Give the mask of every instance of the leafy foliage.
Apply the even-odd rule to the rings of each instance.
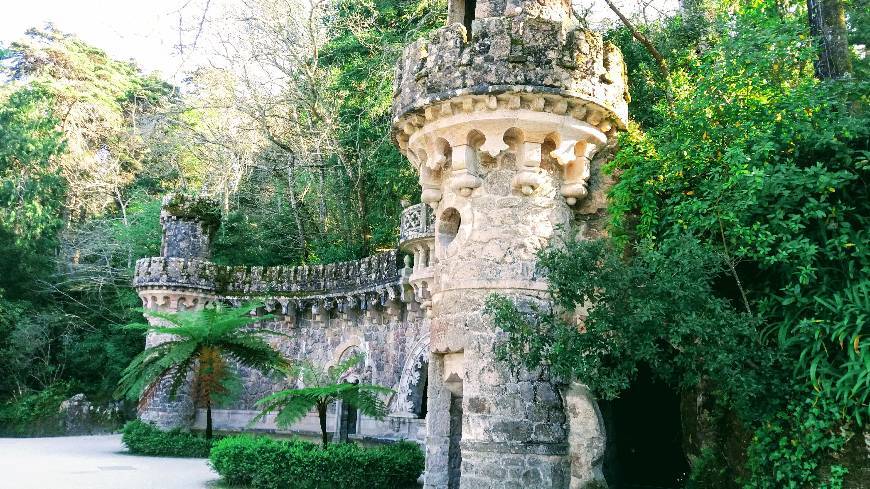
[[[442,0],[409,0],[363,1],[343,0],[338,2],[338,33],[325,47],[322,54],[325,65],[336,68],[338,74],[329,90],[331,95],[342,101],[338,111],[340,122],[340,150],[344,158],[351,159],[361,168],[361,188],[357,190],[358,197],[364,200],[363,229],[363,254],[381,246],[392,246],[397,238],[398,219],[401,209],[399,202],[417,197],[417,175],[390,140],[390,108],[392,103],[394,67],[404,46],[442,25],[446,19],[446,2]],[[321,241],[321,246],[330,246],[337,236]]]
[[[0,405],[0,436],[49,436],[61,434],[58,413],[59,406],[69,394],[69,386],[58,383],[36,392],[27,394],[10,400]]]
[[[52,98],[52,111],[61,122],[68,149],[59,158],[59,167],[67,188],[65,207],[70,219],[99,215],[123,198],[118,195],[134,178],[141,169],[147,151],[141,131],[129,130],[137,125],[136,117],[153,114],[168,101],[173,87],[155,77],[143,75],[133,63],[111,59],[102,51],[75,38],[49,27],[44,29],[30,29],[25,37],[9,45],[8,61],[3,64],[3,71],[11,80],[10,87],[39,84]]]
[[[60,177],[56,159],[64,150],[63,136],[55,127],[60,123],[51,112],[51,94],[43,87],[35,86],[11,93],[4,99],[0,93],[0,139],[3,143],[0,147],[0,246],[4,251],[0,261],[0,288],[13,297],[24,297],[35,287],[34,279],[51,271],[51,251],[57,246],[57,235],[63,223],[61,218],[65,191],[64,180]]]
[[[499,349],[502,356],[532,368],[544,362],[555,375],[564,378],[577,378],[601,397],[612,400],[629,387],[641,364],[648,365],[661,380],[676,388],[687,389],[708,381],[718,401],[739,411],[746,420],[754,419],[781,388],[782,380],[776,369],[781,360],[778,352],[764,345],[758,331],[759,319],[737,309],[727,300],[716,296],[712,284],[725,267],[720,258],[707,252],[691,235],[654,246],[642,243],[630,263],[604,241],[574,241],[541,252],[539,264],[546,271],[557,310],[572,311],[577,307],[585,313],[579,330],[572,316],[546,311],[524,314],[508,299],[497,296],[489,297],[487,306],[496,323],[511,335]]]
[[[181,457],[204,458],[208,457],[212,446],[218,439],[210,440],[195,434],[181,431],[177,429],[166,431],[161,430],[155,426],[138,420],[134,420],[127,423],[122,430],[122,442],[132,454],[140,455],[166,457]]]
[[[860,375],[869,345],[861,345],[860,337],[866,334],[866,318],[857,312],[866,293],[870,261],[866,250],[868,209],[868,118],[861,105],[866,102],[867,82],[861,80],[819,83],[809,70],[814,52],[801,43],[804,28],[800,18],[784,17],[763,8],[746,8],[733,18],[735,35],[722,38],[716,49],[711,49],[677,80],[678,94],[669,121],[641,133],[635,130],[621,139],[623,147],[611,166],[620,179],[612,191],[613,222],[618,242],[651,237],[660,240],[688,232],[729,258],[734,275],[752,283],[744,292],[784,346],[794,349],[801,363],[796,372],[845,403],[858,421],[867,416],[867,376]]]
[[[820,465],[827,460],[828,454],[840,452],[853,434],[849,431],[850,421],[834,402],[822,398],[815,402],[811,400],[795,401],[784,410],[764,420],[757,432],[750,447],[748,462],[752,477],[745,486],[751,489],[812,486],[828,489],[843,486],[843,476],[849,471],[841,465],[833,464],[829,469],[831,477],[823,481],[819,473]]]
[[[273,489],[291,487],[302,489],[329,489],[337,487],[352,489],[398,489],[416,487],[416,482],[424,467],[424,456],[419,446],[411,442],[401,442],[373,448],[364,448],[354,444],[336,444],[324,449],[300,440],[280,441],[263,437],[238,436],[227,438],[216,443],[210,455],[211,464],[227,483],[238,485],[249,485],[255,489]]]
[[[569,243],[541,254],[557,307],[555,311],[532,311],[495,297],[488,305],[497,323],[510,333],[502,354],[516,362],[547,362],[558,375],[579,377],[603,397],[615,397],[630,384],[639,363],[648,364],[656,375],[684,393],[700,390],[715,403],[719,420],[736,414],[742,429],[754,433],[746,447],[749,457],[745,467],[734,466],[738,461],[716,456],[721,447],[705,447],[692,472],[698,480],[740,480],[748,487],[839,487],[847,470],[837,462],[857,426],[865,425],[870,410],[866,311],[870,272],[867,250],[868,188],[867,82],[860,68],[848,79],[820,81],[814,77],[815,44],[810,42],[804,6],[793,2],[705,2],[703,15],[682,15],[645,28],[671,66],[669,97],[649,55],[630,45],[630,35],[620,28],[608,35],[626,53],[634,96],[629,110],[638,118],[620,138],[620,149],[607,169],[617,181],[610,191],[611,242]],[[581,333],[569,317],[575,312],[583,317]]]
[[[251,421],[254,423],[271,412],[277,412],[275,423],[281,427],[288,427],[306,415],[312,408],[316,408],[319,416],[323,447],[327,447],[328,441],[326,426],[327,407],[339,400],[376,419],[382,419],[389,413],[381,396],[392,393],[391,389],[371,384],[342,382],[343,377],[363,360],[363,355],[356,355],[339,364],[325,369],[310,363],[298,366],[292,374],[304,386],[299,388],[283,390],[265,397],[256,403],[262,411]]]

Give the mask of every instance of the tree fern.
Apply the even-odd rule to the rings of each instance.
[[[155,394],[162,379],[169,379],[169,394],[172,399],[189,378],[193,377],[193,392],[197,399],[206,406],[206,437],[210,439],[212,435],[211,407],[217,402],[225,401],[236,391],[233,387],[238,381],[235,365],[256,369],[268,375],[288,371],[290,365],[268,341],[269,337],[285,334],[271,329],[253,327],[254,323],[269,319],[273,316],[251,316],[257,305],[252,304],[237,308],[226,308],[218,305],[200,310],[173,313],[145,310],[144,315],[161,320],[168,325],[131,324],[126,328],[144,330],[149,333],[173,335],[170,340],[147,349],[135,357],[122,373],[115,395],[139,400],[143,405]]]
[[[318,411],[323,446],[327,447],[328,441],[326,426],[326,414],[328,406],[339,400],[376,419],[382,419],[389,413],[382,397],[394,392],[388,388],[371,384],[341,382],[342,377],[363,360],[363,355],[357,355],[329,369],[322,369],[310,363],[300,366],[292,372],[292,379],[301,382],[304,387],[284,390],[262,398],[256,403],[262,411],[250,422],[253,424],[272,412],[276,412],[275,424],[281,427],[288,427],[306,416],[314,408]]]

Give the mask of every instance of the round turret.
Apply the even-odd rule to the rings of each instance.
[[[397,69],[393,110],[393,135],[398,146],[418,170],[423,191],[421,199],[435,207],[443,195],[445,180],[467,198],[481,183],[475,162],[482,153],[496,159],[502,151],[514,151],[520,171],[512,183],[525,195],[532,195],[542,183],[539,168],[548,157],[557,160],[561,170],[560,192],[571,206],[586,197],[591,159],[627,121],[627,100],[625,68],[620,51],[595,33],[578,27],[571,19],[567,1],[503,1],[476,2],[476,17],[465,25],[456,21],[470,2],[451,2],[450,24],[434,33],[431,40],[419,40],[406,49]]]
[[[559,108],[564,100],[572,111],[584,106],[589,117],[598,110],[600,121],[609,121],[612,126],[622,128],[626,124],[628,95],[626,90],[625,69],[620,51],[612,44],[603,42],[599,34],[580,28],[572,19],[567,3],[560,0],[477,1],[474,19],[465,24],[457,19],[467,13],[462,6],[472,2],[452,0],[448,25],[434,32],[430,40],[419,40],[406,48],[397,67],[393,108],[394,134],[400,145],[407,141],[410,132],[422,122],[416,115],[426,116],[424,108],[465,95],[537,94],[546,96],[548,105]],[[508,97],[499,97],[499,103],[508,103]]]
[[[211,255],[211,240],[220,223],[220,213],[217,203],[205,197],[196,197],[179,194],[168,194],[163,200],[160,219],[163,230],[161,253],[162,257],[208,259]]]

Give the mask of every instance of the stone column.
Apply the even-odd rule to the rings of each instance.
[[[444,370],[432,385],[434,390],[446,391],[440,410],[430,409],[432,445],[447,444],[447,469],[455,465],[455,437],[461,432],[461,487],[465,489],[503,487],[565,488],[569,476],[565,417],[558,389],[542,372],[514,372],[496,359],[493,349],[500,333],[483,311],[486,298],[495,292],[526,304],[534,303],[546,308],[546,284],[537,274],[535,253],[571,223],[571,212],[558,190],[559,176],[536,169],[528,197],[514,181],[529,168],[517,163],[527,142],[515,141],[515,152],[503,141],[510,124],[485,124],[474,120],[474,136],[484,138],[470,145],[459,145],[466,161],[457,171],[457,164],[442,186],[443,198],[438,204],[435,246],[436,263],[433,302],[432,351],[444,362]],[[461,428],[456,427],[456,404],[461,395]],[[456,119],[476,119],[477,113],[461,114]],[[432,472],[441,464],[434,460],[428,464]],[[454,136],[461,141],[461,134],[441,132],[442,136]],[[448,489],[454,487],[450,482],[456,475],[448,472]],[[434,478],[426,487],[441,487]],[[430,450],[443,452],[445,448],[434,446]],[[482,150],[492,146],[492,153]]]

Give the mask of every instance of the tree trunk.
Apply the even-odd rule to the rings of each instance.
[[[288,198],[293,215],[295,224],[297,229],[297,238],[300,250],[300,255],[304,257],[304,251],[306,243],[305,231],[302,222],[300,218],[297,197],[295,191],[295,181],[294,172],[295,162],[294,157],[290,157],[288,162],[287,171],[288,193]]]
[[[669,102],[673,102],[673,97],[672,88],[670,82],[670,72],[666,61],[660,52],[647,37],[640,32],[633,24],[616,6],[611,0],[604,0],[608,6],[619,18],[625,27],[629,30],[632,35],[647,51],[654,59],[661,73],[662,79],[665,85],[665,92]]]
[[[852,70],[847,33],[844,6],[842,0],[807,0],[808,18],[811,34],[815,39],[818,45],[819,51],[818,59],[815,63],[815,76],[821,80],[842,78]]]
[[[366,218],[366,199],[365,192],[362,185],[362,182],[357,181],[356,187],[357,195],[357,204],[360,222],[359,223],[363,240],[364,250],[365,254],[370,254],[370,248],[371,228]]]
[[[205,434],[206,440],[211,440],[213,432],[212,419],[212,412],[210,400],[206,401],[206,429]]]
[[[317,407],[322,437],[322,447],[326,448],[328,444],[328,437],[326,424],[327,406],[325,403],[318,403]]]
[[[327,211],[324,193],[325,192],[324,171],[322,164],[319,164],[318,169],[318,177],[319,183],[318,198],[319,196],[318,209],[322,234],[326,234],[327,222],[327,217],[326,215]]]

